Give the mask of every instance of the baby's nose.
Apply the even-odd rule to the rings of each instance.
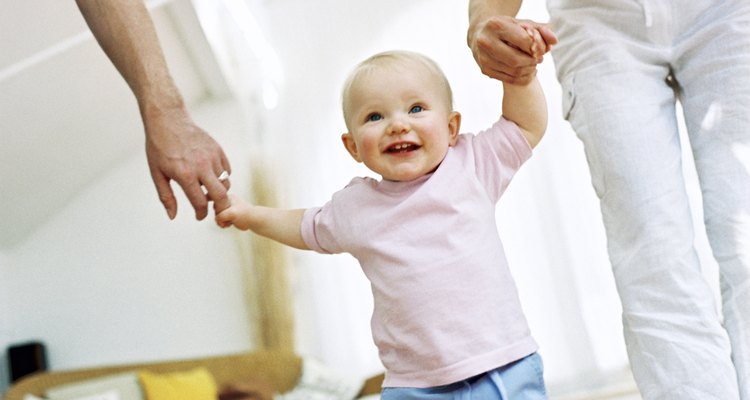
[[[410,126],[406,117],[400,116],[395,116],[391,121],[389,125],[389,134],[402,134],[410,130]]]

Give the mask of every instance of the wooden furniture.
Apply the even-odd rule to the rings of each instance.
[[[55,386],[124,372],[144,370],[159,373],[182,371],[203,366],[210,371],[219,387],[249,380],[261,380],[270,383],[275,391],[281,393],[291,390],[298,382],[302,369],[302,358],[293,353],[273,351],[258,351],[245,353],[185,360],[100,367],[66,371],[51,371],[35,373],[22,378],[8,389],[3,400],[22,400],[26,393],[42,397],[46,390]],[[358,397],[380,393],[383,374],[370,378],[366,381]]]

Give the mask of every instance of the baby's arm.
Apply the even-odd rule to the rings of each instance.
[[[503,92],[502,113],[505,118],[517,124],[532,148],[537,145],[546,131],[547,123],[547,109],[545,97],[537,78],[535,76],[529,83],[521,85],[516,85],[503,82]],[[535,38],[536,43],[546,52],[548,48],[535,28],[526,28],[528,33]]]
[[[526,139],[532,148],[537,145],[546,131],[547,123],[547,110],[545,98],[538,80],[535,77],[531,82],[525,85],[515,85],[503,83],[504,89],[502,111],[504,117],[518,125]]]
[[[303,241],[300,230],[304,209],[281,209],[252,205],[235,195],[230,195],[230,206],[216,215],[216,224],[223,228],[234,225],[239,230],[250,230],[257,234],[271,239],[286,245],[300,249],[309,250],[308,246]]]

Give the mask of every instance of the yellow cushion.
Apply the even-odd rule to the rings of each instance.
[[[197,368],[187,371],[159,374],[143,371],[139,373],[139,378],[142,385],[146,400],[217,400],[217,385],[211,373],[205,368]]]

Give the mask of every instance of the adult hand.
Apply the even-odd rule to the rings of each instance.
[[[489,77],[511,84],[528,84],[536,76],[536,66],[542,62],[542,56],[557,42],[557,38],[547,25],[527,20],[519,20],[509,16],[499,15],[494,15],[489,17],[471,21],[467,37],[467,42],[472,51],[474,57],[482,72]]]
[[[229,163],[220,146],[202,129],[193,122],[186,109],[182,98],[169,72],[154,25],[143,0],[75,0],[83,16],[100,45],[132,90],[137,100],[146,132],[146,150],[150,172],[160,198],[171,220],[177,214],[177,203],[170,185],[170,180],[175,180],[183,189],[194,209],[198,220],[206,218],[208,201],[213,201],[215,211],[219,212],[228,207],[227,191],[230,181],[217,178],[225,171],[231,173]]]
[[[177,202],[170,184],[171,179],[176,181],[181,187],[195,210],[196,219],[201,220],[207,216],[208,201],[214,201],[214,211],[218,213],[230,206],[226,191],[230,188],[229,178],[220,180],[219,176],[225,171],[231,174],[231,167],[221,147],[210,135],[194,123],[184,108],[165,111],[143,118],[146,132],[146,151],[150,172],[160,199],[164,206],[170,219],[174,219],[177,212]]]

